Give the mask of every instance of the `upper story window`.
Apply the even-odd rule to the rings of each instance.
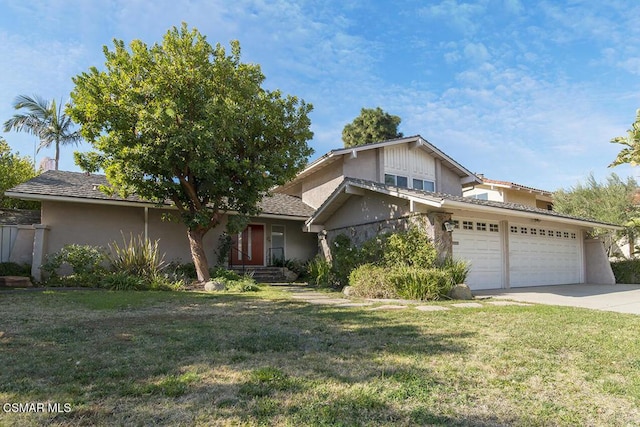
[[[412,188],[414,189],[427,191],[434,192],[435,190],[435,183],[432,181],[420,179],[415,179],[415,177],[412,181],[413,186]]]
[[[393,186],[408,188],[408,178],[405,176],[389,174],[385,174],[385,184],[390,185],[395,185]]]
[[[468,196],[467,197],[480,200],[488,200],[489,193],[480,193],[478,194],[476,194]]]

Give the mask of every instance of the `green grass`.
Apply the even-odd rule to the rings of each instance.
[[[414,309],[388,311],[311,305],[289,299],[287,294],[269,287],[259,292],[247,294],[214,294],[179,292],[117,292],[95,291],[0,293],[0,403],[48,402],[71,403],[70,413],[48,414],[13,414],[0,412],[0,425],[345,425],[640,425],[640,316],[548,306],[501,306],[422,313]]]

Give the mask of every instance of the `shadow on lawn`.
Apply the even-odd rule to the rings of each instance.
[[[472,425],[495,424],[495,420],[467,420],[443,415],[431,409],[440,397],[438,393],[454,387],[443,374],[411,363],[415,358],[446,357],[467,352],[466,340],[475,334],[455,331],[436,332],[402,314],[374,312],[363,309],[314,306],[300,302],[263,300],[244,295],[196,295],[180,298],[179,303],[95,312],[95,316],[67,317],[51,324],[16,332],[14,341],[4,348],[0,361],[9,368],[0,375],[1,391],[17,401],[48,401],[73,402],[77,409],[67,414],[58,414],[52,421],[63,423],[109,423],[158,424],[205,423],[209,420],[248,423],[269,423],[274,419],[300,424],[353,424],[372,423]],[[26,363],[5,363],[22,359],[30,360]]]

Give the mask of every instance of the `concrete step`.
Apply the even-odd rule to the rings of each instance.
[[[18,288],[33,287],[29,277],[15,276],[0,276],[0,288]]]
[[[259,267],[245,266],[244,271],[242,267],[234,266],[230,269],[240,275],[246,274],[252,276],[255,281],[260,282],[280,282],[285,280],[285,276],[282,267]]]

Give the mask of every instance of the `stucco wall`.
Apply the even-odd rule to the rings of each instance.
[[[302,192],[301,197],[303,202],[316,209],[321,206],[326,199],[339,185],[343,180],[343,167],[342,160],[339,160],[321,169],[304,180],[302,184]]]
[[[107,247],[113,241],[121,243],[123,234],[128,239],[129,235],[144,235],[144,207],[134,207],[84,204],[78,203],[44,202],[42,208],[42,223],[48,226],[45,254],[56,252],[67,244],[77,244]],[[162,220],[162,216],[173,211],[150,208],[148,218],[148,235],[151,240],[159,240],[159,248],[165,255],[165,261],[191,262],[191,257],[185,225],[180,222]],[[265,225],[265,258],[270,246],[270,236],[271,224],[283,225],[285,229],[285,258],[311,259],[317,253],[317,237],[315,233],[306,233],[302,231],[302,221],[267,218],[253,218],[251,222]],[[205,252],[210,266],[216,265],[219,239],[226,227],[226,217],[221,225],[210,231],[204,237]]]
[[[379,155],[380,149],[372,149],[374,150],[360,151],[355,158],[352,158],[348,155],[344,156],[344,176],[347,177],[369,180],[376,182],[383,182],[383,176],[380,169],[379,162]]]
[[[532,193],[528,193],[520,191],[511,191],[505,190],[504,200],[505,202],[521,204],[535,207],[537,206],[536,195]]]
[[[439,168],[439,175],[437,179],[439,183],[436,184],[437,191],[447,194],[458,196],[462,196],[462,191],[461,180],[459,176],[448,168],[442,166]]]
[[[363,196],[352,196],[337,210],[325,224],[327,230],[383,220],[401,217],[409,214],[409,202],[398,198],[377,194],[373,196],[366,194]]]
[[[593,284],[615,284],[615,278],[602,241],[598,239],[587,239],[584,243],[586,271],[586,283]]]

